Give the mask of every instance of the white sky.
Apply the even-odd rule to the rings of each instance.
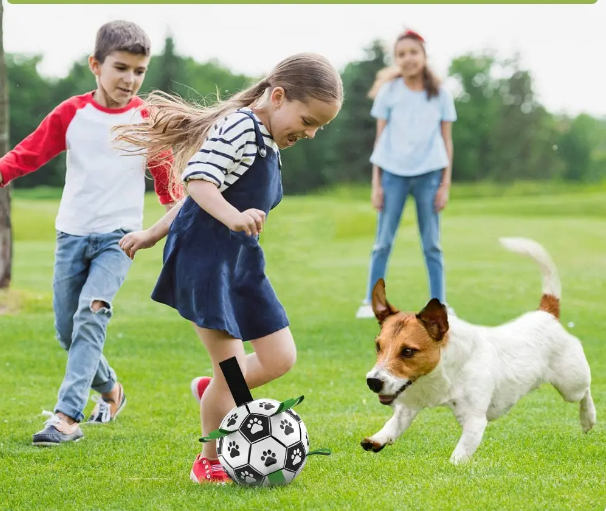
[[[265,73],[283,57],[302,51],[312,51],[324,54],[339,67],[362,56],[362,48],[378,37],[391,42],[406,24],[425,36],[431,64],[440,76],[445,76],[449,60],[465,52],[494,49],[504,56],[520,51],[525,66],[531,69],[540,101],[552,111],[574,114],[584,111],[597,116],[606,116],[604,52],[606,48],[606,0],[598,0],[596,4],[584,5],[213,5],[16,5],[4,2],[4,43],[6,52],[45,55],[39,71],[48,76],[65,76],[73,61],[92,52],[96,29],[103,23],[113,19],[128,19],[141,25],[150,35],[154,53],[161,52],[165,35],[170,30],[174,35],[178,52],[201,61],[216,58],[234,71],[256,75]]]

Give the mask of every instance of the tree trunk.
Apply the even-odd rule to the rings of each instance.
[[[0,188],[0,289],[8,288],[11,280],[12,258],[12,237],[10,209],[10,192],[9,187]],[[0,0],[0,156],[7,154],[9,147],[9,135],[8,88],[6,72],[6,66],[3,42],[3,6]]]

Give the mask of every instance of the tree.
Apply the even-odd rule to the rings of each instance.
[[[9,150],[33,132],[47,115],[61,102],[71,96],[74,89],[70,81],[70,77],[63,78],[58,84],[40,75],[37,68],[42,60],[41,55],[25,56],[8,54],[5,59],[10,109]],[[60,187],[64,185],[65,165],[65,155],[61,154],[35,172],[25,175],[14,182],[14,188],[28,188],[42,185]],[[79,64],[74,64],[75,69]],[[92,89],[88,88],[80,92]]]
[[[333,169],[331,182],[349,182],[356,181],[370,184],[371,176],[371,164],[369,160],[373,150],[376,133],[376,119],[372,118],[370,114],[373,102],[368,95],[378,72],[385,67],[388,56],[381,41],[375,40],[365,50],[365,58],[361,61],[349,63],[345,68],[342,74],[345,96],[345,100],[342,110],[331,126],[332,143],[333,149],[330,165]]]
[[[471,181],[482,180],[493,180],[503,182],[511,182],[518,179],[548,179],[558,175],[561,166],[554,148],[556,141],[556,124],[552,115],[535,100],[531,72],[521,69],[519,56],[504,60],[497,60],[494,55],[484,53],[464,55],[453,60],[448,73],[458,82],[459,90],[455,97],[458,119],[453,132],[455,151],[453,170],[455,180]]]
[[[6,187],[0,189],[0,289],[4,289],[9,287],[11,279],[12,261],[12,235],[10,210],[10,189]],[[8,150],[9,123],[8,108],[8,91],[6,73],[6,67],[3,40],[3,6],[0,1],[0,155],[4,155]]]
[[[564,179],[572,181],[584,181],[590,176],[592,168],[592,150],[598,145],[599,141],[596,136],[599,132],[599,122],[592,117],[586,114],[580,114],[571,122],[568,128],[561,136],[558,146],[558,151],[562,160],[564,161],[564,171],[563,175]]]
[[[449,67],[449,73],[458,83],[460,92],[454,96],[458,120],[453,129],[454,153],[453,176],[456,181],[481,180],[486,178],[492,167],[492,160],[495,155],[496,149],[493,145],[493,135],[498,117],[501,102],[497,90],[498,86],[491,77],[495,63],[495,56],[488,54],[467,54],[454,59]]]
[[[454,93],[458,119],[453,130],[455,151],[453,175],[455,181],[497,181],[502,183],[525,179],[544,180],[559,178],[582,181],[602,180],[606,172],[606,119],[595,119],[587,115],[572,118],[555,116],[541,105],[534,91],[535,86],[531,70],[524,69],[518,54],[506,59],[488,51],[462,55],[452,60],[446,87]],[[372,102],[367,95],[378,70],[384,67],[388,57],[381,41],[369,43],[360,59],[346,64],[341,73],[345,91],[345,101],[338,117],[316,135],[316,141],[300,141],[292,149],[282,152],[284,189],[286,194],[301,194],[343,183],[370,183],[370,167],[369,158],[373,148],[376,122],[370,115]],[[95,89],[95,81],[84,56],[73,63],[68,76],[57,79],[41,76],[37,68],[43,56],[6,54],[5,60],[10,118],[10,148],[35,130],[44,117],[65,99]],[[152,57],[141,94],[158,89],[179,95],[189,101],[212,105],[217,99],[217,91],[223,100],[261,78],[235,73],[218,61],[197,62],[191,57],[180,55],[170,34],[162,51]],[[65,174],[65,152],[49,162],[40,169],[17,180],[13,188],[29,188],[43,185],[57,187],[63,186]],[[154,187],[150,178],[146,183],[148,191]]]
[[[372,100],[368,98],[368,93],[375,79],[377,72],[386,65],[386,54],[380,41],[374,41],[365,50],[365,55],[363,59],[348,64],[341,75],[344,87],[345,99],[340,113],[330,124],[316,134],[314,142],[302,141],[281,155],[286,170],[283,174],[285,192],[290,194],[307,193],[324,186],[340,183],[362,182],[369,183],[371,175],[371,166],[369,159],[372,152],[376,131],[376,122],[370,115]]]

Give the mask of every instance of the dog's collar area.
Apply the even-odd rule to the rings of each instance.
[[[394,394],[394,399],[396,398],[411,385],[412,385],[413,381],[409,380]]]

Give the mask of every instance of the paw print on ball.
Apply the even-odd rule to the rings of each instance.
[[[264,476],[249,465],[240,468],[235,470],[235,475],[238,481],[246,485],[257,485],[261,484]]]
[[[244,479],[246,483],[254,483],[257,481],[253,474],[247,471],[243,471],[241,474],[241,478],[243,478]]]
[[[227,445],[228,452],[231,458],[232,458],[236,457],[240,455],[239,446],[237,443],[232,441],[233,442],[229,442],[228,447]]]
[[[292,464],[296,466],[299,465],[302,460],[302,454],[301,450],[298,448],[291,453]]]
[[[248,427],[250,431],[253,435],[257,433],[263,429],[263,426],[261,422],[258,418],[252,418],[248,423],[247,427]]]
[[[235,431],[239,429],[246,420],[250,412],[245,406],[241,406],[231,410],[221,421],[220,428],[229,431]]]
[[[269,436],[270,431],[269,422],[269,417],[253,414],[251,414],[240,429],[240,431],[251,443],[266,437]]]
[[[286,468],[293,471],[297,471],[300,467],[305,458],[305,450],[302,442],[298,442],[298,443],[288,448],[287,452],[286,463]]]
[[[269,448],[267,451],[263,451],[263,455],[261,457],[261,461],[265,463],[263,464],[267,467],[268,467],[277,463],[276,457],[276,453],[272,452]]]
[[[235,425],[238,418],[238,415],[235,413],[228,418],[227,425],[229,427],[231,427]]]
[[[280,426],[280,427],[284,432],[287,436],[291,434],[295,431],[293,427],[292,428],[292,423],[285,419],[281,421]]]
[[[275,437],[268,437],[252,444],[249,456],[249,466],[251,466],[260,473],[266,476],[275,471],[283,468],[286,457],[286,448]]]
[[[283,446],[288,447],[302,440],[299,424],[290,416],[284,413],[279,414],[271,417],[271,435],[280,442]]]
[[[248,404],[247,407],[251,414],[261,415],[270,417],[274,415],[277,411],[281,404],[280,402],[272,399],[259,399],[261,400],[256,400]]]

